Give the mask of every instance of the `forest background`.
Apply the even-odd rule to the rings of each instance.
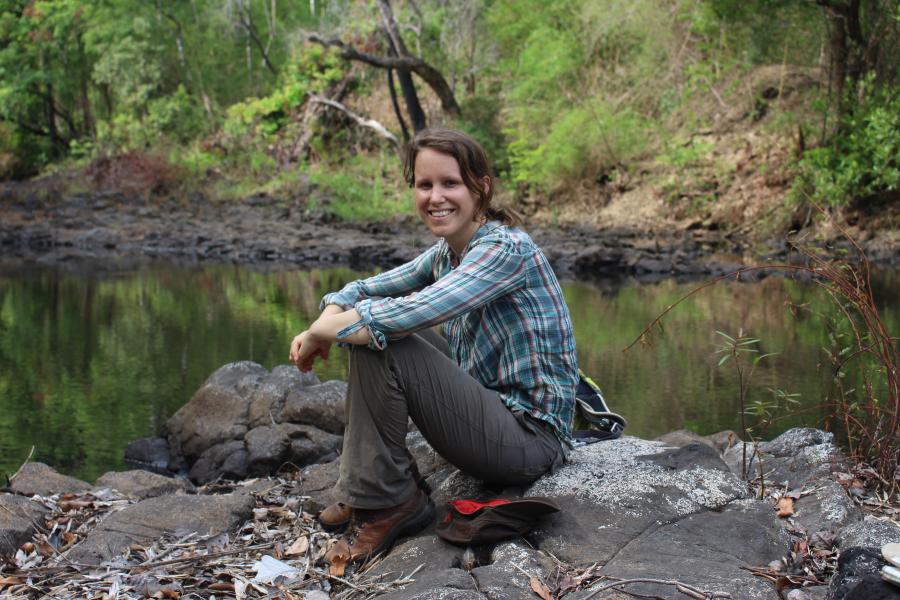
[[[894,0],[416,0],[340,1],[330,0],[2,0],[0,12],[0,179],[54,181],[53,193],[115,188],[145,196],[187,197],[198,191],[217,201],[239,201],[260,193],[306,201],[310,210],[337,220],[379,220],[410,211],[397,149],[404,139],[427,124],[459,127],[481,140],[493,158],[506,202],[547,223],[593,222],[612,198],[634,193],[650,221],[664,214],[708,226],[752,220],[771,232],[801,225],[806,204],[869,210],[896,207],[900,173],[900,2]]]

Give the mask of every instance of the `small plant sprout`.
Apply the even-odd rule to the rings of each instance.
[[[715,331],[725,340],[716,348],[716,353],[722,355],[718,363],[719,368],[731,361],[738,378],[741,428],[744,441],[750,439],[753,446],[753,456],[758,456],[758,438],[751,435],[751,430],[748,426],[746,416],[753,413],[747,403],[748,394],[755,370],[762,360],[778,353],[761,353],[758,347],[759,339],[744,335],[742,327],[734,337],[722,331]],[[749,479],[748,462],[745,444],[742,455],[742,475],[743,479]],[[759,409],[765,411],[768,404]],[[760,464],[760,476],[762,474]]]

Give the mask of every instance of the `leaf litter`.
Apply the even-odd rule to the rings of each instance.
[[[229,493],[248,486],[256,502],[252,517],[235,532],[204,536],[191,532],[169,532],[148,544],[132,543],[123,553],[98,565],[80,564],[67,559],[67,551],[85,539],[102,519],[138,501],[109,490],[97,490],[86,493],[31,497],[50,511],[31,541],[23,544],[12,557],[0,558],[0,597],[22,598],[75,597],[97,600],[209,598],[278,598],[286,600],[306,598],[335,599],[368,598],[398,589],[415,581],[413,573],[368,574],[377,560],[357,567],[348,567],[341,577],[330,574],[323,558],[337,537],[322,530],[314,516],[302,508],[308,497],[297,493],[295,474],[282,477],[248,480],[234,484],[212,483],[197,489],[200,494]]]

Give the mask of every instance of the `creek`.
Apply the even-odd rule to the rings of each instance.
[[[231,361],[252,360],[268,368],[286,363],[289,341],[315,317],[320,296],[363,274],[344,269],[312,270],[262,270],[223,264],[150,263],[137,266],[106,262],[101,265],[86,263],[39,267],[32,263],[10,263],[0,266],[0,473],[12,474],[35,447],[32,458],[89,481],[107,471],[124,469],[123,449],[133,439],[153,435],[215,369]],[[823,403],[830,393],[832,377],[826,348],[835,342],[847,346],[848,327],[829,327],[839,314],[826,293],[814,284],[772,276],[759,282],[723,282],[702,291],[672,310],[650,341],[622,352],[659,313],[698,285],[669,279],[649,284],[629,280],[562,283],[575,328],[580,365],[600,384],[611,407],[629,420],[628,434],[651,438],[683,426],[701,434],[740,427],[739,383],[735,369],[715,352],[725,339],[716,331],[758,337],[760,353],[778,352],[760,362],[750,383],[747,402],[772,400],[775,389],[798,394],[799,404],[790,411],[777,410],[781,418],[763,433],[767,438],[799,424],[819,425],[830,410]],[[872,287],[889,332],[900,332],[900,270],[876,271]],[[330,360],[315,370],[322,380],[346,377],[346,352],[335,347]],[[847,388],[859,387],[858,369],[847,368]]]

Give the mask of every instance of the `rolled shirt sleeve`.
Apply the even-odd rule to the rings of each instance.
[[[391,339],[400,339],[417,331],[441,323],[482,306],[522,286],[525,280],[526,261],[517,247],[504,237],[488,235],[479,239],[470,247],[458,266],[443,277],[417,291],[401,297],[365,298],[355,303],[355,308],[370,331],[371,347],[383,349]]]
[[[439,244],[435,245],[411,261],[386,272],[365,279],[353,281],[344,286],[340,291],[326,294],[320,302],[320,311],[330,304],[335,304],[346,310],[353,308],[360,301],[369,298],[386,297],[402,295],[423,288],[433,280],[433,267]]]

